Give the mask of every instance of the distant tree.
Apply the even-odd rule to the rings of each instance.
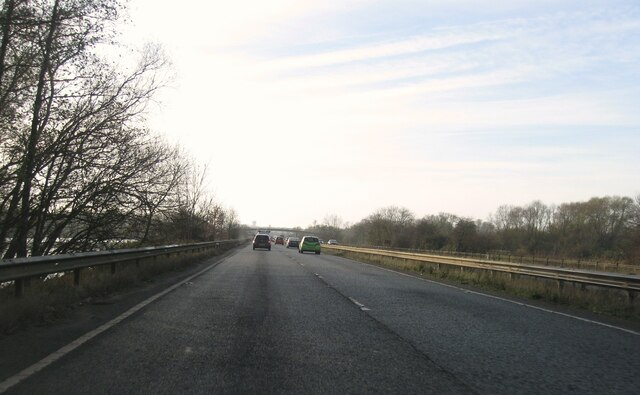
[[[457,216],[446,213],[441,213],[437,215],[426,216],[416,222],[416,248],[435,250],[439,250],[446,249],[450,244],[454,226],[459,220]]]
[[[461,219],[454,226],[452,234],[452,242],[456,251],[461,252],[475,252],[477,243],[477,227],[475,222],[470,219]]]
[[[344,223],[344,222],[338,215],[334,214],[329,215],[329,214],[324,217],[322,224],[328,227],[338,229],[343,227]]]
[[[476,237],[476,243],[475,247],[477,252],[484,253],[495,250],[500,249],[499,240],[497,234],[496,228],[493,223],[477,220],[476,223],[477,234]]]
[[[368,244],[436,250],[455,250],[461,252],[486,252],[496,250],[507,251],[516,254],[526,254],[551,256],[622,259],[632,262],[640,261],[640,194],[635,200],[625,197],[613,197],[593,198],[585,202],[564,203],[558,206],[548,206],[539,201],[535,201],[522,207],[505,205],[500,206],[487,222],[444,213],[429,215],[416,221],[410,211],[393,206],[380,209],[344,230],[346,241],[356,244]]]
[[[552,220],[552,213],[551,209],[539,201],[534,201],[520,210],[525,231],[524,238],[526,250],[530,253],[535,255],[539,250],[543,248],[543,244],[545,239],[545,234]]]
[[[633,203],[630,214],[627,220],[627,231],[623,243],[624,257],[625,255],[629,261],[640,264],[640,194],[638,194]]]
[[[235,209],[231,208],[227,210],[226,219],[227,217],[226,226],[226,239],[236,239],[240,237],[241,229],[239,222],[238,215]]]
[[[411,242],[413,226],[415,219],[414,215],[408,209],[395,206],[390,206],[379,209],[367,218],[365,223],[368,231],[368,243],[375,245],[386,245],[398,247],[409,247]]]

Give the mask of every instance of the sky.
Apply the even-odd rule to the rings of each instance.
[[[408,207],[417,217],[445,212],[475,219],[486,219],[501,205],[525,205],[537,199],[549,205],[584,200],[597,196],[630,196],[640,195],[640,1],[599,1],[579,0],[495,1],[449,0],[335,1],[331,0],[211,1],[182,0],[169,6],[156,0],[130,0],[128,24],[122,28],[124,40],[135,45],[150,42],[160,43],[171,60],[175,78],[148,110],[149,127],[181,146],[197,161],[208,166],[208,188],[223,205],[236,210],[242,223],[263,226],[307,226],[333,215],[354,224],[384,206]]]

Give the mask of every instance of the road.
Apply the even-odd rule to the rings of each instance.
[[[640,334],[433,282],[330,255],[301,254],[275,245],[271,252],[243,248],[199,276],[189,280],[6,391],[18,394],[51,393],[346,393],[474,393],[484,394],[543,393],[640,393]]]

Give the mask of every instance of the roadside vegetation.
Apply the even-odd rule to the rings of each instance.
[[[117,0],[35,0],[4,0],[0,10],[0,254],[3,259],[115,248],[120,245],[137,246],[236,238],[239,228],[236,213],[216,202],[205,186],[207,167],[193,162],[179,147],[169,144],[145,126],[145,111],[156,95],[171,79],[171,65],[159,47],[151,45],[137,50],[119,44],[115,26],[126,15],[124,4]]]
[[[461,217],[453,214],[443,213],[416,218],[409,209],[393,206],[382,208],[355,224],[345,226],[336,216],[328,216],[322,224],[315,224],[307,230],[327,239],[337,239],[348,245],[421,250],[453,255],[480,254],[502,260],[525,261],[529,263],[544,264],[550,261],[560,266],[567,264],[595,270],[625,270],[625,265],[640,267],[640,195],[633,199],[628,197],[609,196],[592,198],[584,202],[574,202],[548,206],[537,200],[525,206],[501,206],[486,221]]]

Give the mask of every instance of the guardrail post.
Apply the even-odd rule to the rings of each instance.
[[[564,287],[564,281],[562,280],[557,280],[557,287],[558,291],[562,291],[562,290]]]
[[[74,269],[74,284],[75,286],[79,286],[80,284],[80,269]]]

